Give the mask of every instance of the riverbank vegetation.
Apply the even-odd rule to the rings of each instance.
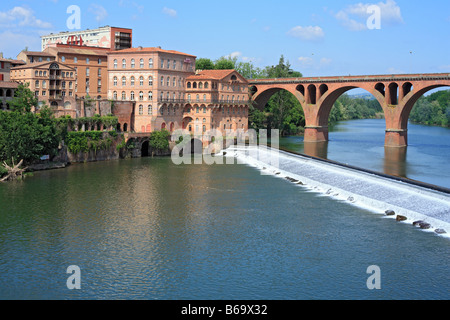
[[[432,125],[446,127],[450,127],[450,90],[445,90],[436,92],[430,95],[421,97],[416,103],[411,112],[410,121],[417,124]]]
[[[119,120],[111,115],[101,117],[97,115],[91,118],[72,119],[69,117],[55,118],[52,110],[46,105],[40,107],[37,113],[32,112],[33,108],[37,108],[38,100],[26,85],[19,85],[14,97],[9,104],[12,110],[8,111],[0,110],[0,164],[0,178],[10,175],[12,171],[22,174],[17,164],[28,166],[39,162],[44,155],[46,159],[52,160],[60,152],[63,141],[67,143],[70,151],[80,151],[106,149],[118,135],[113,129]],[[110,132],[100,131],[72,131],[81,129],[108,129]]]

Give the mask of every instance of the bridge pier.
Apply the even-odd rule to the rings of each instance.
[[[385,141],[385,147],[405,147],[408,145],[407,140],[407,134],[408,130],[406,129],[388,129],[386,130]]]
[[[306,142],[324,142],[329,140],[329,137],[328,126],[307,126],[305,127],[304,140]]]

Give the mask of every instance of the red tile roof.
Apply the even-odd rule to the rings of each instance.
[[[165,50],[158,47],[149,47],[145,48],[141,47],[136,47],[138,48],[132,48],[114,51],[113,51],[107,53],[111,55],[116,54],[121,54],[126,53],[124,54],[131,53],[153,53],[158,52],[165,53],[169,53],[181,55],[188,56],[196,58],[196,56],[188,54],[173,50]]]
[[[18,84],[19,85],[17,82],[9,81],[0,81],[0,88],[10,88],[14,89],[18,88]]]

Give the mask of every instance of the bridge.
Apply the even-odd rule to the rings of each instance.
[[[407,146],[408,119],[414,105],[420,97],[429,91],[441,87],[450,86],[450,74],[437,73],[437,74],[378,75],[330,77],[298,78],[270,79],[256,79],[250,80],[249,86],[253,101],[258,109],[263,109],[272,95],[281,90],[285,90],[293,94],[301,104],[305,115],[305,142],[315,142],[328,141],[328,119],[332,108],[338,98],[347,91],[358,88],[366,90],[378,100],[384,112],[386,123],[385,146],[390,147],[398,147]]]

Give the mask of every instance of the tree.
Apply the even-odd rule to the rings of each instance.
[[[169,139],[170,133],[166,130],[160,130],[162,131],[157,131],[153,132],[150,136],[149,145],[150,147],[158,152],[162,152],[168,150],[169,148]]]
[[[17,111],[21,113],[31,112],[32,107],[37,108],[38,104],[38,100],[33,92],[29,88],[29,83],[24,84],[19,84],[18,88],[15,92],[14,98],[9,102],[10,107],[12,111]]]
[[[233,58],[229,57],[222,57],[215,61],[215,69],[220,70],[228,70],[235,69],[236,63],[237,61],[237,57]]]
[[[196,60],[196,69],[199,70],[211,70],[215,69],[215,66],[213,61],[207,58],[200,58]]]

